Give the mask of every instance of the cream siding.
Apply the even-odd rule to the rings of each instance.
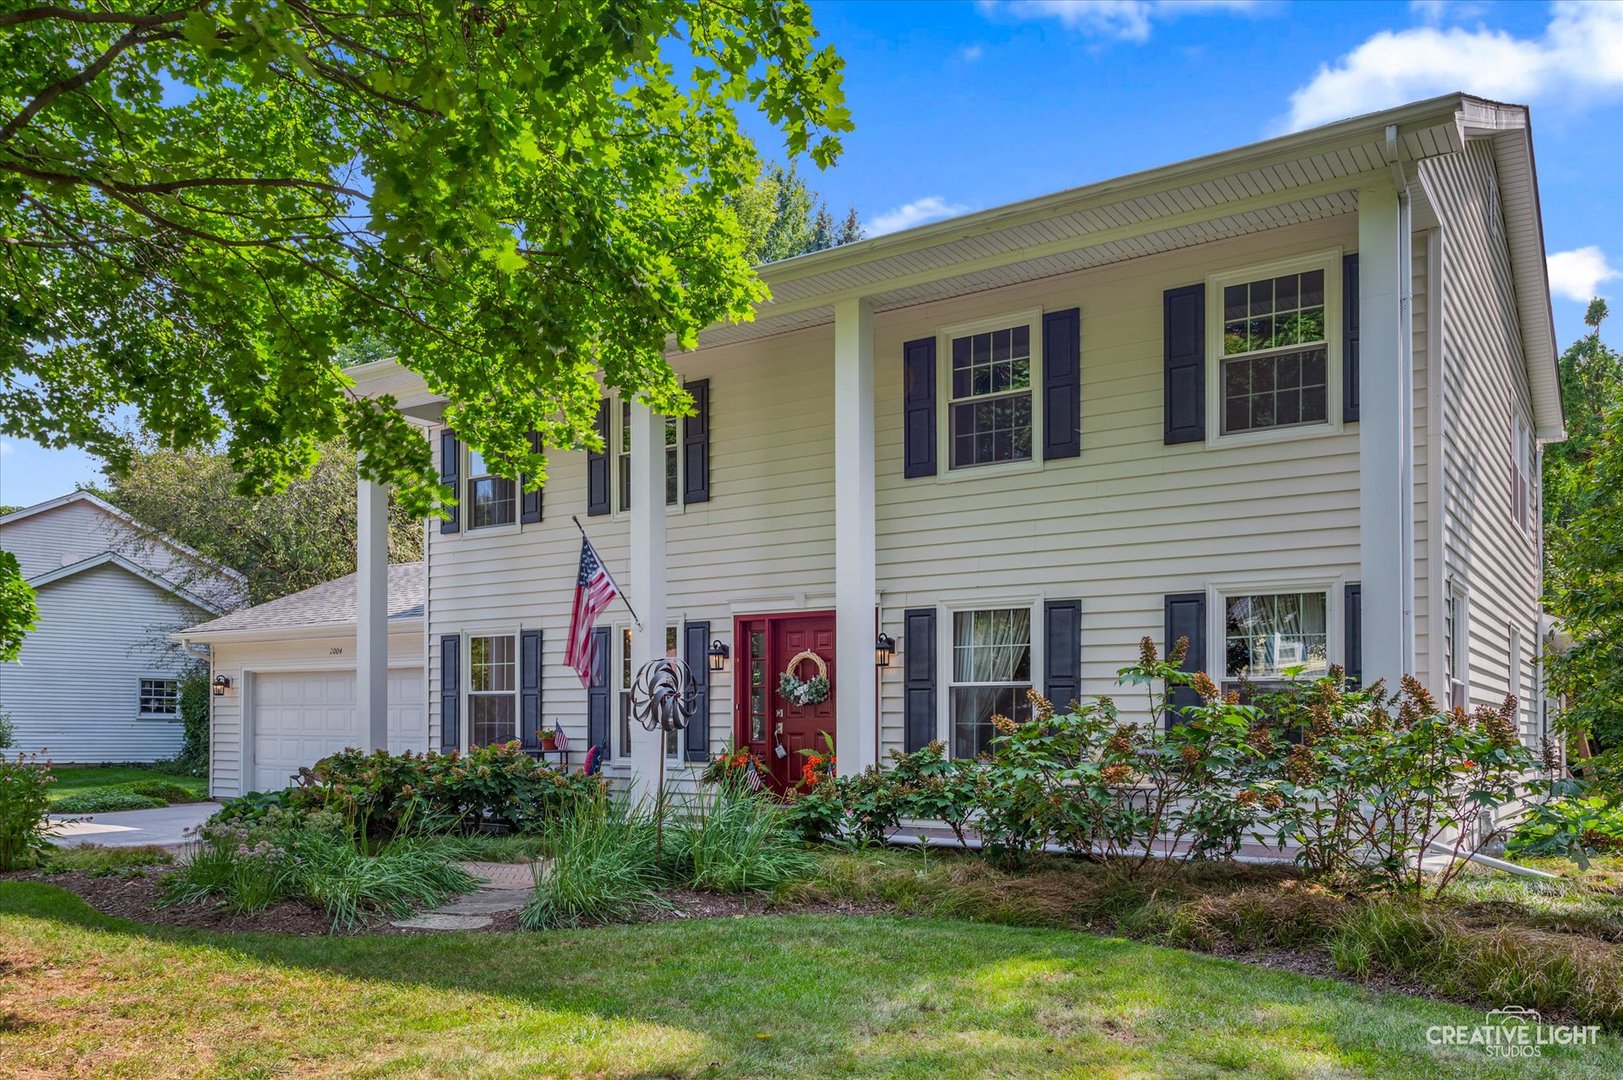
[[[1517,410],[1533,415],[1493,155],[1486,142],[1473,142],[1465,152],[1421,163],[1421,177],[1442,225],[1444,469],[1443,530],[1444,580],[1458,582],[1468,592],[1468,682],[1470,703],[1496,705],[1509,693],[1519,694],[1532,735],[1533,654],[1539,605],[1537,532],[1523,532],[1513,519],[1511,445],[1512,419]],[[1521,631],[1523,661],[1515,675],[1509,671],[1512,630]]]
[[[25,638],[18,662],[0,665],[0,710],[10,713],[15,729],[15,750],[42,753],[58,763],[145,762],[174,756],[181,749],[182,727],[179,718],[142,718],[138,712],[140,678],[176,678],[187,665],[186,658],[166,642],[167,632],[198,621],[206,613],[120,566],[106,564],[44,585],[38,592],[39,626]]]

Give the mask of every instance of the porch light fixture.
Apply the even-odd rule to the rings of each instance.
[[[896,643],[894,638],[881,632],[876,640],[875,653],[876,666],[880,668],[889,667],[896,651]]]
[[[212,682],[212,688],[214,696],[225,696],[231,686],[231,679],[227,676],[222,674],[215,677]]]
[[[722,672],[726,670],[728,661],[730,657],[730,648],[716,638],[708,649],[709,669],[714,672]]]

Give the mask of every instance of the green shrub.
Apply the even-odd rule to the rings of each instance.
[[[36,756],[19,753],[10,759],[0,751],[0,873],[36,864],[49,847],[45,834],[52,808],[47,799],[48,786],[54,781],[48,762],[40,762]]]
[[[657,893],[664,880],[657,861],[655,824],[649,815],[623,800],[602,794],[577,802],[562,816],[548,821],[542,828],[550,858],[537,866],[535,893],[521,914],[520,925],[529,930],[606,922],[630,918],[640,909],[665,905]]]
[[[787,822],[784,808],[769,798],[723,786],[704,789],[687,804],[685,815],[670,822],[665,829],[664,856],[675,880],[695,888],[735,893],[771,889],[813,873],[817,863]]]
[[[270,792],[249,792],[244,795],[224,800],[221,809],[210,818],[210,824],[249,824],[262,820],[271,809],[291,809],[293,793],[296,789],[289,788]]]
[[[162,800],[167,803],[185,803],[205,801],[204,797],[199,795],[193,790],[167,780],[153,779],[127,783],[118,786],[139,795]]]
[[[0,750],[9,749],[14,744],[14,725],[10,711],[0,710]]]
[[[173,855],[161,848],[150,845],[140,845],[116,847],[93,844],[81,844],[67,847],[53,847],[48,855],[45,868],[47,873],[62,873],[76,871],[88,871],[94,876],[108,876],[173,863]]]
[[[186,860],[166,883],[166,898],[173,903],[195,902],[215,897],[237,912],[260,910],[280,900],[299,900],[318,906],[328,915],[335,930],[355,929],[370,915],[406,916],[418,905],[437,905],[457,894],[474,890],[478,883],[439,848],[408,838],[391,841],[370,854],[356,847],[342,818],[330,812],[306,813],[272,807],[252,824],[210,822],[192,845]]]
[[[1517,857],[1558,856],[1581,857],[1623,852],[1623,806],[1616,805],[1616,800],[1597,794],[1586,796],[1572,796],[1535,804],[1527,816],[1513,831],[1506,845],[1507,853]]]
[[[105,813],[160,808],[169,805],[165,799],[141,794],[125,786],[112,786],[100,788],[93,788],[66,796],[55,803],[52,808],[53,812],[64,814],[82,814]]]

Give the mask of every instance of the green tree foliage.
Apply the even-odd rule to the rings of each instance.
[[[24,636],[34,628],[38,615],[36,599],[33,589],[24,581],[17,558],[8,552],[0,551],[0,663],[14,661],[19,655]]]
[[[246,575],[249,603],[260,603],[355,572],[357,534],[355,453],[337,442],[325,446],[310,473],[273,494],[244,494],[227,454],[202,450],[179,451],[134,447],[123,454],[125,463],[99,494],[153,531],[186,544],[212,560]],[[396,503],[390,509],[389,536],[390,562],[410,561],[422,558],[423,533],[421,520]]]
[[[1567,442],[1547,448],[1544,467],[1547,539],[1547,602],[1574,643],[1568,652],[1549,657],[1550,684],[1570,702],[1563,722],[1568,731],[1588,733],[1604,747],[1623,747],[1623,355],[1601,340],[1600,328],[1608,313],[1604,302],[1596,299],[1585,317],[1591,331],[1565,352],[1560,367],[1569,436]]]
[[[794,166],[786,167],[774,163],[764,167],[754,184],[730,201],[746,236],[745,255],[752,264],[760,265],[862,239],[863,233],[855,209],[851,208],[842,224],[837,226],[824,201],[811,190]]]
[[[394,408],[355,398],[338,359],[366,341],[398,357],[450,401],[447,420],[487,458],[540,483],[547,449],[594,445],[599,380],[672,415],[691,406],[664,357],[667,340],[692,348],[706,324],[744,317],[763,296],[732,201],[754,185],[760,162],[739,115],[754,109],[783,134],[786,156],[831,165],[851,124],[841,90],[842,60],[818,42],[806,0],[557,0],[551,3],[372,4],[369,0],[180,0],[172,5],[3,5],[0,18],[0,306],[0,431],[52,446],[78,445],[118,463],[124,450],[113,410],[128,407],[167,450],[221,446],[246,486],[273,491],[307,472],[334,439],[363,452],[367,476],[394,481],[401,502],[421,515],[441,496],[426,443]]]

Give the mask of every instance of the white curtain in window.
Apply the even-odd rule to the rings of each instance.
[[[993,712],[1003,712],[1018,719],[1023,711],[1023,693],[1012,696],[1007,684],[1030,684],[1030,609],[998,609],[956,613],[954,617],[954,641],[953,680],[954,684],[1003,684],[987,686],[956,686],[953,693],[953,712],[955,726],[986,724]]]
[[[1228,598],[1226,614],[1226,638],[1227,676],[1274,677],[1287,667],[1304,666],[1310,671],[1323,671],[1327,665],[1327,602],[1323,593],[1253,595]]]

